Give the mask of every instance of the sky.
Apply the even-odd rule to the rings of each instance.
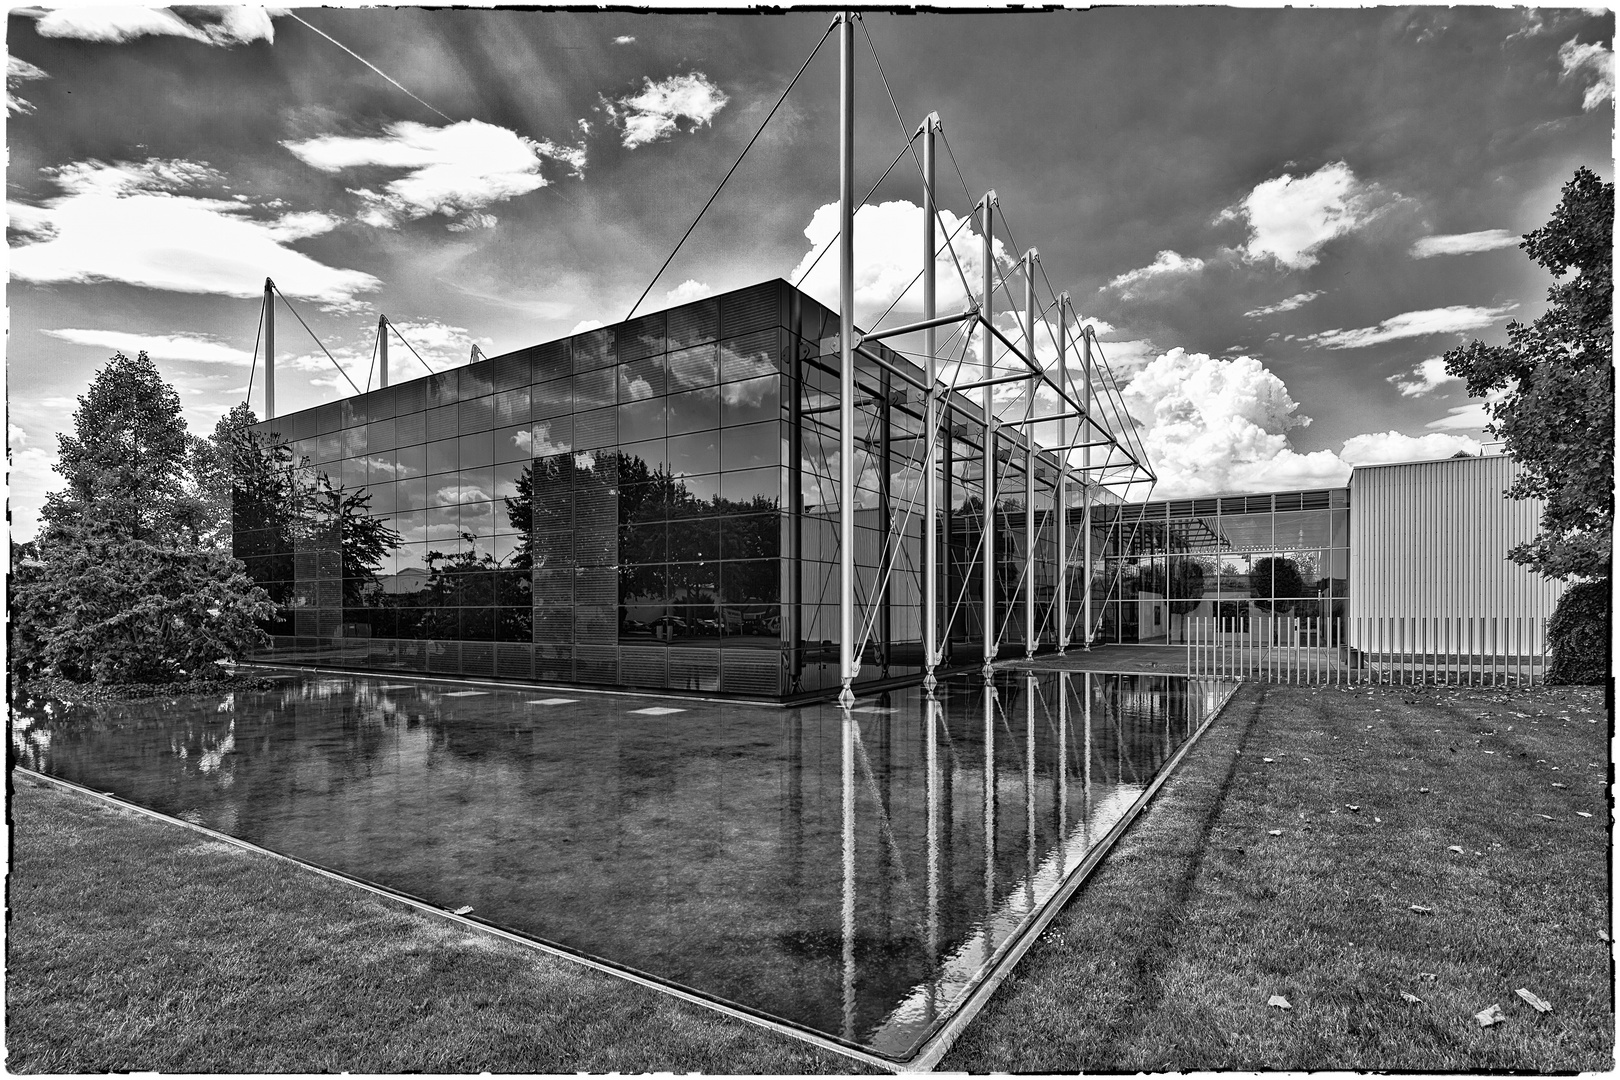
[[[386,314],[420,358],[393,341],[392,381],[503,352],[778,276],[836,307],[837,40],[828,38],[768,123],[765,119],[831,24],[828,12],[707,14],[477,10],[66,7],[12,9],[7,22],[8,414],[12,535],[30,537],[78,397],[114,352],[147,351],[179,393],[191,431],[203,435],[247,392],[262,415],[262,370],[255,366],[263,281],[272,277],[313,338],[283,309],[277,320],[277,412],[333,401],[369,384],[378,314]],[[1068,291],[1077,316],[1093,326],[1165,497],[1345,484],[1355,463],[1451,456],[1486,443],[1484,407],[1443,371],[1442,353],[1473,338],[1502,342],[1507,322],[1539,316],[1551,278],[1518,249],[1521,235],[1545,223],[1578,165],[1613,180],[1613,13],[1575,8],[1258,9],[1119,7],[1035,13],[866,13],[856,31],[856,190],[865,195],[930,110],[942,117],[940,209],[952,229],[988,189],[998,196],[998,256],[1038,249],[1043,296]],[[903,322],[920,312],[921,217],[918,168],[908,156],[879,184],[856,219],[857,321],[866,328]],[[940,311],[958,310],[965,294],[947,250],[940,261]],[[975,284],[979,242],[969,225],[951,242]],[[684,244],[676,245],[756,132],[759,138]],[[1013,328],[1005,292],[996,301],[998,323]]]

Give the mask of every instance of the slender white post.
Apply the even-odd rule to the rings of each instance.
[[[265,377],[264,382],[265,420],[275,417],[275,313],[273,300],[274,284],[267,276],[264,289],[265,350]]]
[[[1084,545],[1083,650],[1090,652],[1093,622],[1093,587],[1092,514],[1091,443],[1097,429],[1091,418],[1092,402],[1093,367],[1091,346],[1092,332],[1091,327],[1082,327],[1082,336],[1084,424],[1082,437],[1085,444],[1082,449],[1083,503],[1082,521]]]
[[[852,685],[856,675],[854,603],[855,573],[854,561],[855,456],[854,301],[853,270],[854,223],[853,156],[854,122],[853,113],[854,63],[853,13],[845,10],[840,17],[840,138],[839,147],[840,265],[840,576],[839,593],[840,637],[839,646],[841,687],[839,702],[847,707],[854,702]]]
[[[1035,491],[1035,445],[1033,424],[1028,422],[1033,417],[1036,393],[1040,384],[1038,376],[1033,371],[1026,382],[1027,396],[1024,435],[1026,443],[1025,494],[1025,658],[1032,658],[1036,650],[1036,522],[1034,501]],[[1039,257],[1032,247],[1025,255],[1025,339],[1031,364],[1036,364],[1034,266]]]
[[[925,457],[923,467],[924,500],[923,609],[924,687],[935,686],[934,668],[939,662],[938,629],[939,556],[937,531],[939,522],[937,463],[939,419],[938,378],[935,328],[929,327],[924,331],[925,381],[928,387],[924,404],[924,433]],[[923,320],[928,322],[936,316],[935,237],[935,184],[936,178],[935,133],[940,127],[939,114],[931,113],[922,123],[924,187],[923,198]]]
[[[996,449],[997,433],[992,386],[986,385],[982,392],[983,424],[983,486],[984,518],[982,576],[983,602],[983,673],[988,680],[997,654],[996,585]],[[989,330],[993,320],[993,280],[995,268],[992,215],[997,202],[994,191],[986,193],[982,201],[982,246],[981,361],[982,379],[990,380],[993,370],[993,337]]]
[[[1068,572],[1067,487],[1069,443],[1067,432],[1067,419],[1059,420],[1058,456],[1059,460],[1054,499],[1056,522],[1057,578],[1054,604],[1057,622],[1057,650],[1061,654],[1067,651],[1069,638],[1068,589]],[[1057,359],[1060,397],[1063,403],[1060,413],[1067,412],[1067,313],[1070,295],[1066,292],[1060,295],[1058,305],[1058,354]]]
[[[379,387],[388,387],[388,321],[386,315],[379,315],[378,325],[379,347]]]

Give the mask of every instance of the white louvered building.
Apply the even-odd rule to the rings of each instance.
[[[1543,504],[1537,500],[1510,500],[1503,495],[1520,470],[1512,457],[1498,455],[1355,467],[1350,484],[1349,604],[1351,645],[1366,650],[1441,648],[1452,654],[1508,653],[1541,655],[1545,627],[1565,586],[1506,560],[1508,549],[1536,535]]]

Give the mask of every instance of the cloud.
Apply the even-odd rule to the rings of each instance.
[[[1426,258],[1443,255],[1467,254],[1517,246],[1520,242],[1520,237],[1503,229],[1491,229],[1461,234],[1438,235],[1421,238],[1413,245],[1409,253],[1415,258]]]
[[[1436,433],[1417,437],[1408,436],[1392,430],[1386,432],[1357,435],[1346,441],[1340,454],[1341,459],[1351,465],[1361,465],[1419,460],[1438,460],[1452,457],[1461,451],[1477,456],[1483,445],[1470,437]]]
[[[39,206],[15,202],[7,204],[12,227],[27,237],[10,247],[11,273],[15,279],[41,283],[121,282],[159,290],[246,298],[262,294],[264,278],[269,275],[287,295],[335,305],[352,304],[356,294],[378,288],[380,281],[368,273],[331,267],[286,246],[289,242],[328,231],[337,220],[315,212],[267,216],[250,202],[183,194],[188,190],[223,187],[224,178],[203,163],[151,159],[141,163],[80,161],[46,171],[64,194]]]
[[[1183,256],[1172,250],[1160,250],[1152,264],[1117,275],[1103,287],[1118,291],[1120,299],[1129,300],[1141,295],[1149,286],[1160,286],[1175,279],[1189,277],[1202,271],[1206,264],[1201,258]]]
[[[1272,305],[1261,307],[1244,312],[1244,316],[1248,318],[1257,318],[1295,310],[1324,294],[1320,291],[1298,293]]]
[[[185,18],[171,9],[122,6],[66,7],[44,13],[36,22],[36,32],[43,37],[56,37],[108,43],[120,43],[144,36],[177,36],[216,46],[233,46],[261,40],[271,42],[275,38],[270,9],[232,5],[188,7],[182,9]]]
[[[922,209],[905,199],[861,206],[856,212],[854,251],[857,316],[864,310],[875,316],[893,304],[913,312],[922,310]],[[969,294],[956,267],[959,263],[976,295],[982,275],[982,239],[951,211],[942,209],[936,232],[936,305],[940,314],[961,310]],[[786,278],[807,293],[836,309],[838,302],[839,219],[837,202],[820,205],[803,231],[812,246]],[[992,255],[1000,265],[1007,259],[1006,248],[997,238]],[[945,246],[946,237],[953,237],[949,249]],[[1005,303],[1005,296],[998,294],[998,303]]]
[[[1431,357],[1420,362],[1410,373],[1400,372],[1390,376],[1385,380],[1396,386],[1402,396],[1421,396],[1431,392],[1444,383],[1454,381],[1461,381],[1458,377],[1447,374],[1443,357]]]
[[[1287,269],[1304,269],[1317,264],[1319,250],[1330,241],[1366,226],[1397,199],[1377,185],[1357,179],[1348,165],[1342,161],[1327,164],[1312,174],[1296,178],[1289,174],[1258,184],[1238,205],[1223,212],[1217,220],[1240,218],[1249,226],[1250,235],[1243,249],[1249,259],[1271,258]]]
[[[1427,428],[1439,431],[1455,431],[1486,430],[1491,421],[1487,407],[1501,401],[1506,395],[1506,390],[1490,392],[1483,399],[1472,399],[1466,404],[1449,409],[1446,415],[1426,424]]]
[[[1613,100],[1615,85],[1614,54],[1600,43],[1580,44],[1576,38],[1572,38],[1560,47],[1558,55],[1562,68],[1560,81],[1580,78],[1584,75],[1591,77],[1592,83],[1586,87],[1582,102],[1583,110],[1589,111],[1606,101]]]
[[[229,345],[211,336],[182,334],[166,335],[143,335],[112,331],[63,328],[42,330],[46,335],[75,344],[99,348],[132,356],[144,350],[154,360],[180,361],[249,367],[253,359],[252,353]]]
[[[709,124],[730,99],[700,71],[684,75],[676,75],[657,83],[647,76],[641,91],[615,99],[601,97],[602,107],[612,122],[622,133],[622,146],[631,149],[666,138],[675,133],[684,121],[693,129]]]
[[[1316,346],[1337,349],[1361,348],[1396,340],[1440,334],[1464,333],[1488,326],[1515,308],[1518,304],[1509,304],[1498,307],[1454,306],[1402,313],[1384,320],[1376,326],[1346,330],[1338,329],[1308,335],[1303,339]]]
[[[1122,394],[1130,414],[1142,424],[1141,439],[1159,479],[1155,495],[1178,497],[1236,491],[1328,486],[1345,483],[1349,467],[1329,450],[1300,455],[1289,446],[1287,432],[1307,424],[1280,378],[1247,355],[1227,360],[1177,348],[1155,359],[1133,378]]]
[[[579,322],[568,332],[570,336],[583,333],[606,326],[607,324],[597,319],[587,319]]]
[[[352,189],[368,206],[360,220],[381,227],[391,227],[403,219],[415,220],[436,214],[451,218],[466,215],[458,223],[462,228],[481,227],[485,215],[471,213],[549,185],[541,166],[547,159],[565,163],[579,176],[585,163],[584,149],[531,139],[495,125],[471,119],[439,127],[407,120],[390,124],[382,135],[357,137],[328,135],[300,141],[285,141],[282,145],[310,166],[327,173],[369,168],[405,173],[376,191],[366,188]]]
[[[35,108],[31,103],[12,93],[22,82],[27,81],[49,78],[48,73],[36,66],[13,56],[8,56],[6,76],[6,113],[28,114],[33,113]]]
[[[634,36],[622,35],[614,38],[613,43],[617,45],[624,45],[633,43],[637,40]]]
[[[666,293],[666,298],[671,305],[684,304],[711,295],[713,291],[711,287],[694,279],[688,279]]]

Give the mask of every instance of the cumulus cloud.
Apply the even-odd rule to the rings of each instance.
[[[144,36],[176,36],[215,46],[233,46],[261,40],[273,42],[274,33],[270,9],[229,5],[186,7],[177,12],[171,9],[128,6],[80,6],[59,8],[42,14],[36,24],[36,32],[42,36],[110,43],[120,43]]]
[[[713,291],[711,287],[694,279],[688,279],[666,293],[666,299],[672,305],[678,305],[688,303],[702,298],[711,295]]]
[[[1317,346],[1335,349],[1361,348],[1396,340],[1440,334],[1465,333],[1486,327],[1515,308],[1518,304],[1508,304],[1497,307],[1486,307],[1458,305],[1403,313],[1384,320],[1376,326],[1351,329],[1336,329],[1305,336],[1304,340]]]
[[[607,324],[598,319],[588,319],[578,322],[569,332],[570,336],[587,332],[591,330],[602,328]]]
[[[1415,258],[1426,258],[1444,255],[1468,254],[1516,246],[1520,243],[1520,237],[1503,229],[1491,229],[1461,234],[1438,235],[1421,238],[1413,245],[1409,253]]]
[[[1454,381],[1462,381],[1457,377],[1447,373],[1443,357],[1431,357],[1420,362],[1410,373],[1400,372],[1387,377],[1386,381],[1396,386],[1402,396],[1421,396],[1431,392],[1444,383]]]
[[[633,36],[625,35],[614,37],[614,44],[619,45],[634,43],[637,39]]]
[[[1344,161],[1329,163],[1308,176],[1297,177],[1287,174],[1258,184],[1242,201],[1222,214],[1218,220],[1242,219],[1251,232],[1243,250],[1250,259],[1271,258],[1287,269],[1304,269],[1317,264],[1319,250],[1332,240],[1366,226],[1391,205],[1395,198],[1376,184],[1359,180]]]
[[[1562,69],[1559,81],[1589,78],[1593,80],[1586,87],[1582,103],[1583,109],[1588,111],[1613,98],[1615,86],[1614,53],[1600,43],[1580,44],[1576,38],[1572,38],[1560,47],[1558,55]]]
[[[1246,311],[1244,315],[1248,318],[1257,318],[1295,310],[1324,294],[1320,291],[1298,293],[1274,304]]]
[[[1483,399],[1472,399],[1466,404],[1450,408],[1445,415],[1426,424],[1427,428],[1438,431],[1457,431],[1486,430],[1491,421],[1488,407],[1501,401],[1506,396],[1506,391],[1496,391],[1487,394]]]
[[[1288,432],[1308,424],[1281,379],[1253,358],[1222,359],[1176,349],[1153,360],[1126,387],[1123,397],[1131,416],[1141,424],[1142,442],[1159,478],[1155,496],[1175,498],[1234,492],[1337,486],[1348,482],[1352,466],[1385,462],[1444,459],[1463,451],[1477,455],[1482,445],[1471,437],[1440,433],[1412,437],[1396,431],[1360,434],[1347,439],[1338,453],[1326,449],[1300,454],[1289,443]],[[1440,421],[1427,425],[1431,428],[1462,428],[1482,425]]]
[[[1133,378],[1122,394],[1131,415],[1142,424],[1141,439],[1160,481],[1155,494],[1174,497],[1235,491],[1335,485],[1345,482],[1349,467],[1329,450],[1300,455],[1288,444],[1288,431],[1308,424],[1280,379],[1252,357],[1222,359],[1175,349],[1155,359]]]
[[[1172,250],[1160,250],[1153,262],[1143,267],[1122,273],[1108,282],[1105,288],[1117,291],[1121,299],[1128,300],[1138,297],[1149,288],[1158,287],[1178,279],[1183,279],[1201,272],[1205,266],[1205,261],[1199,258],[1183,256]]]
[[[1355,436],[1345,442],[1339,456],[1350,466],[1420,460],[1438,460],[1452,457],[1461,452],[1477,456],[1483,445],[1470,437],[1436,433],[1414,438],[1392,430],[1381,433],[1369,433]]]
[[[335,305],[351,304],[357,294],[377,288],[380,282],[368,273],[331,267],[286,246],[296,240],[328,231],[337,220],[318,213],[270,213],[246,200],[215,198],[186,192],[222,187],[224,178],[203,163],[151,159],[141,163],[80,161],[46,171],[63,194],[40,205],[8,203],[11,226],[24,236],[9,251],[13,278],[40,283],[120,282],[154,289],[245,298],[260,295],[267,275],[288,295]]]
[[[6,109],[8,113],[27,114],[34,112],[34,105],[13,93],[23,81],[43,79],[51,77],[43,69],[10,55],[7,59],[6,84]]]
[[[855,217],[854,261],[856,310],[879,314],[892,303],[911,312],[922,308],[922,208],[907,200],[860,206]],[[936,230],[936,305],[941,314],[962,309],[969,295],[956,268],[959,263],[976,294],[982,275],[982,241],[961,218],[942,208]],[[837,202],[820,205],[803,231],[812,246],[786,278],[835,310],[838,304],[839,219]],[[994,241],[993,257],[1000,265],[1008,256],[1000,239]]]
[[[686,124],[689,131],[711,123],[714,117],[730,100],[703,72],[693,72],[683,75],[676,75],[656,83],[649,77],[644,78],[644,86],[639,92],[612,99],[602,96],[601,103],[610,120],[622,133],[622,146],[631,149],[669,137]]]
[[[152,359],[249,367],[253,353],[230,345],[212,336],[184,334],[160,335],[143,335],[120,332],[72,328],[42,330],[46,335],[75,344],[122,352],[131,357],[144,350]]]
[[[485,227],[482,208],[534,191],[551,183],[541,174],[544,161],[562,161],[578,175],[584,166],[584,149],[531,139],[496,125],[470,120],[437,127],[412,121],[395,122],[377,136],[323,136],[281,144],[307,164],[326,173],[368,168],[403,173],[377,191],[366,188],[352,189],[368,206],[361,220],[383,227],[436,214],[458,220],[451,222],[464,228]]]

